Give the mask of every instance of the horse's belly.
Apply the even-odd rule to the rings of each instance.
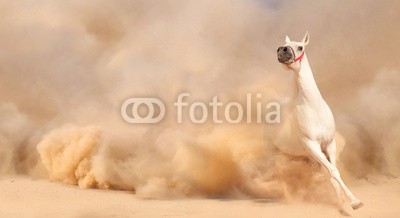
[[[307,155],[307,153],[303,145],[299,140],[297,136],[293,131],[290,124],[289,120],[285,120],[287,121],[283,123],[278,128],[274,129],[267,129],[267,140],[268,140],[267,144],[270,144],[279,150],[287,154],[294,156],[303,156]]]
[[[274,146],[283,152],[290,155],[295,156],[307,156],[308,154],[301,142],[297,140],[286,140],[282,141],[278,140],[279,141],[274,142]]]

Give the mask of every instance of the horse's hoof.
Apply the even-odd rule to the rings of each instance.
[[[355,210],[361,208],[364,204],[360,201],[359,202],[353,203],[351,205],[354,211]]]

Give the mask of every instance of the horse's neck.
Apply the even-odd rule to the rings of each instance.
[[[319,106],[323,100],[312,73],[306,54],[304,54],[304,56],[301,62],[301,70],[297,72],[294,73],[294,86],[295,90],[293,98],[297,102],[299,101],[304,102],[310,105],[311,106]]]

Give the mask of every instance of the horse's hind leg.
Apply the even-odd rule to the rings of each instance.
[[[334,138],[333,141],[326,147],[326,151],[325,152],[330,163],[335,167],[336,167],[336,143]]]

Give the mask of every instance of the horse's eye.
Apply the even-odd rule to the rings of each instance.
[[[302,51],[303,49],[302,45],[301,47],[300,45],[298,48],[299,51]]]

